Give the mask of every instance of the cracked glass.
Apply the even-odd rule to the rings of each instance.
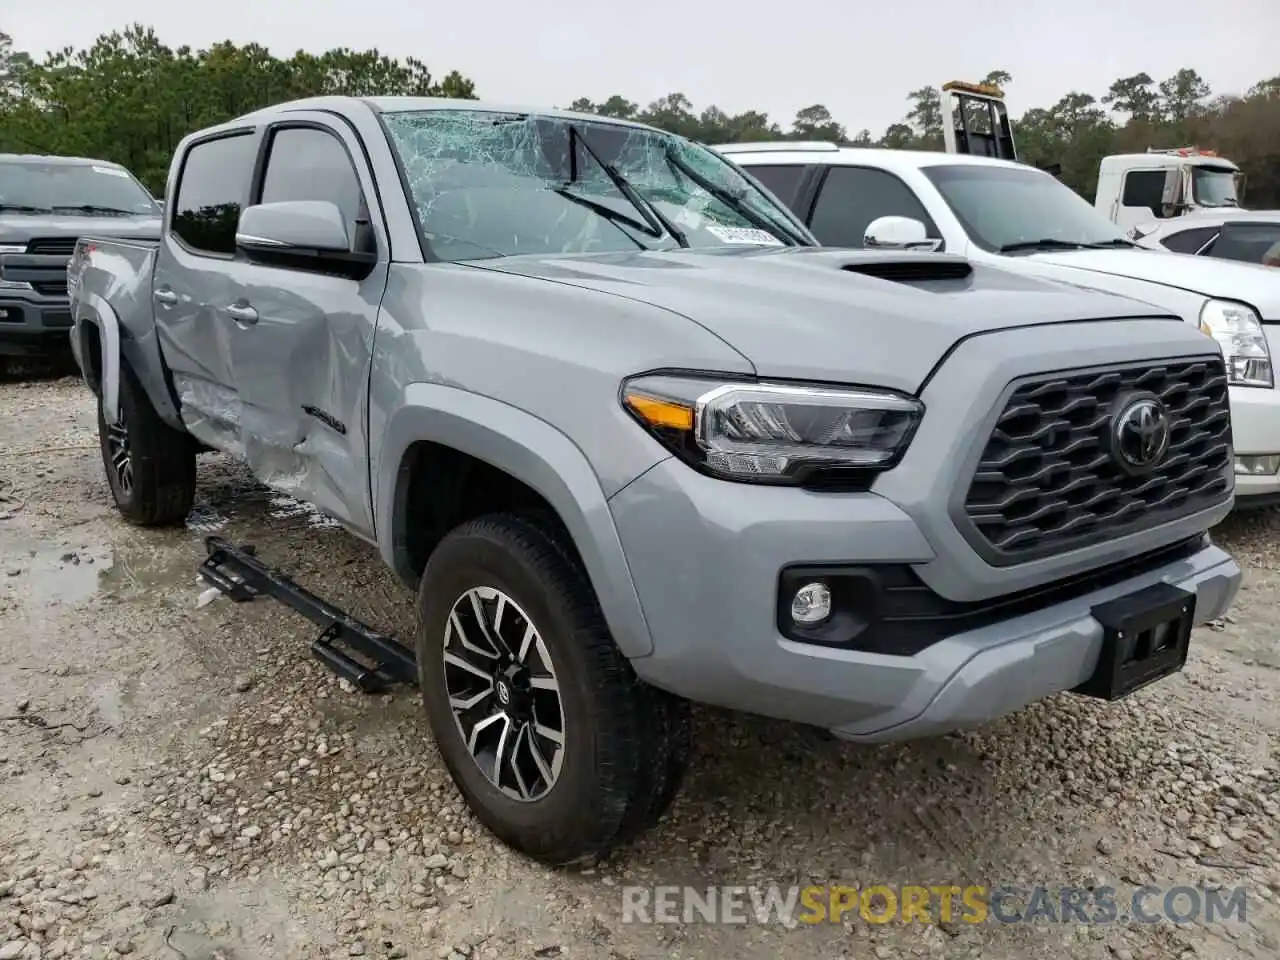
[[[717,154],[688,140],[653,129],[608,122],[495,111],[450,109],[387,113],[382,116],[392,145],[399,155],[424,237],[435,260],[455,261],[533,254],[546,255],[680,249],[682,239],[691,249],[740,245],[773,246],[815,242],[801,224]],[[599,161],[611,165],[625,183],[616,183]]]

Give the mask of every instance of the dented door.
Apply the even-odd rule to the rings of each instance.
[[[387,279],[386,242],[379,237],[381,260],[370,275],[359,281],[298,268],[242,262],[233,271],[236,282],[224,307],[231,377],[239,398],[243,452],[258,478],[279,491],[312,504],[361,535],[372,535],[366,428],[370,359],[379,305]],[[362,156],[353,135],[322,115],[296,114],[266,131],[266,162],[252,197],[253,203],[293,200],[330,200],[344,212],[353,239],[358,230],[370,230],[368,174],[352,158]]]
[[[235,232],[240,210],[248,200],[259,143],[257,129],[252,127],[219,132],[189,143],[173,190],[151,289],[158,340],[177,393],[181,418],[191,434],[211,447],[241,454],[238,396],[231,372],[223,309],[235,282],[236,257]]]

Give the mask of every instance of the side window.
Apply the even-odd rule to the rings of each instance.
[[[171,230],[193,251],[231,256],[235,251],[235,234],[244,197],[251,179],[256,152],[254,135],[244,133],[197,143],[187,152],[175,194]]]
[[[1165,177],[1165,170],[1151,170],[1149,171],[1129,171],[1125,177],[1121,203],[1125,207],[1149,209],[1154,217],[1160,217],[1162,213]]]
[[[1211,250],[1211,254],[1215,257],[1275,267],[1280,265],[1280,223],[1268,222],[1238,222],[1224,225],[1221,235]]]
[[[742,167],[760,182],[781,201],[795,212],[795,203],[800,182],[807,168],[801,164],[792,165],[752,165]]]
[[[811,230],[823,245],[862,249],[865,230],[876,219],[886,216],[910,217],[923,223],[930,238],[942,236],[916,196],[904,182],[896,176],[881,170],[858,167],[836,166],[829,169],[817,200],[810,224]]]
[[[1160,241],[1163,246],[1174,252],[1189,254],[1195,254],[1219,232],[1217,227],[1184,230],[1170,235]]]
[[[357,219],[363,217],[363,199],[358,177],[342,142],[333,134],[314,128],[283,128],[273,132],[259,203],[287,201],[324,200],[336,203],[343,215],[349,238],[355,238]]]

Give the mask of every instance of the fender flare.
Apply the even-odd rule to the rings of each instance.
[[[81,292],[77,299],[77,335],[81,337],[81,351],[86,346],[83,329],[79,327],[79,323],[92,323],[98,328],[100,340],[102,369],[101,374],[100,392],[103,417],[108,426],[118,423],[118,405],[121,358],[120,327],[119,318],[109,303],[99,295],[89,292]]]
[[[414,382],[403,389],[402,401],[386,424],[375,480],[374,503],[379,549],[386,564],[403,573],[404,560],[399,547],[399,492],[405,454],[414,443],[429,441],[450,447],[496,467],[535,490],[558,512],[578,550],[618,649],[631,659],[652,653],[652,639],[604,490],[586,456],[568,436],[544,421],[507,404],[451,386]]]

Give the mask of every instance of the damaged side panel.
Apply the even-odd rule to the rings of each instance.
[[[109,425],[117,420],[119,383],[122,364],[127,364],[161,418],[174,427],[182,424],[165,376],[165,361],[159,345],[152,304],[152,281],[157,255],[157,244],[143,240],[115,240],[86,238],[78,243],[68,271],[69,290],[75,326],[73,334],[81,368],[89,385],[102,397],[104,418]],[[88,352],[91,335],[97,338],[96,366],[92,366]]]
[[[157,313],[186,429],[205,444],[245,459],[257,479],[276,490],[311,503],[358,534],[371,535],[366,431],[369,366],[379,304],[386,278],[385,265],[359,283],[343,278],[243,262],[197,258],[180,249],[163,258],[157,289],[167,284],[179,295],[175,304]],[[252,321],[244,320],[247,307],[252,309]]]

